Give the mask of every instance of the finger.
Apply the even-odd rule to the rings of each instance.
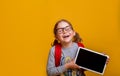
[[[110,60],[110,58],[108,58],[106,62],[107,65]]]

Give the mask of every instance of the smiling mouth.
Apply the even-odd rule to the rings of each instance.
[[[68,36],[63,36],[63,38],[67,38],[71,35],[66,35]]]

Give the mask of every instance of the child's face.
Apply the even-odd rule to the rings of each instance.
[[[59,23],[57,27],[57,28],[56,38],[62,43],[66,43],[71,42],[73,38],[75,35],[75,33],[73,29],[72,31],[72,27],[66,22],[63,21]]]

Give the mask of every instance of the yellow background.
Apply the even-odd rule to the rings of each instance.
[[[68,20],[72,23],[75,30],[80,34],[83,39],[83,42],[87,48],[95,50],[99,52],[104,52],[110,56],[110,61],[106,68],[104,76],[120,76],[120,45],[119,47],[120,41],[120,32],[119,17],[120,19],[119,5],[118,0],[1,0],[0,3],[0,76],[46,76],[46,67],[47,59],[50,47],[53,40],[54,40],[53,29],[55,22],[63,18]],[[92,72],[86,71],[86,75],[89,76],[100,76],[97,74]]]

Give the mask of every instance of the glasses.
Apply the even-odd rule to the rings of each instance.
[[[57,32],[58,34],[62,34],[64,31],[69,32],[72,30],[71,26],[67,26],[63,28],[57,28]]]

